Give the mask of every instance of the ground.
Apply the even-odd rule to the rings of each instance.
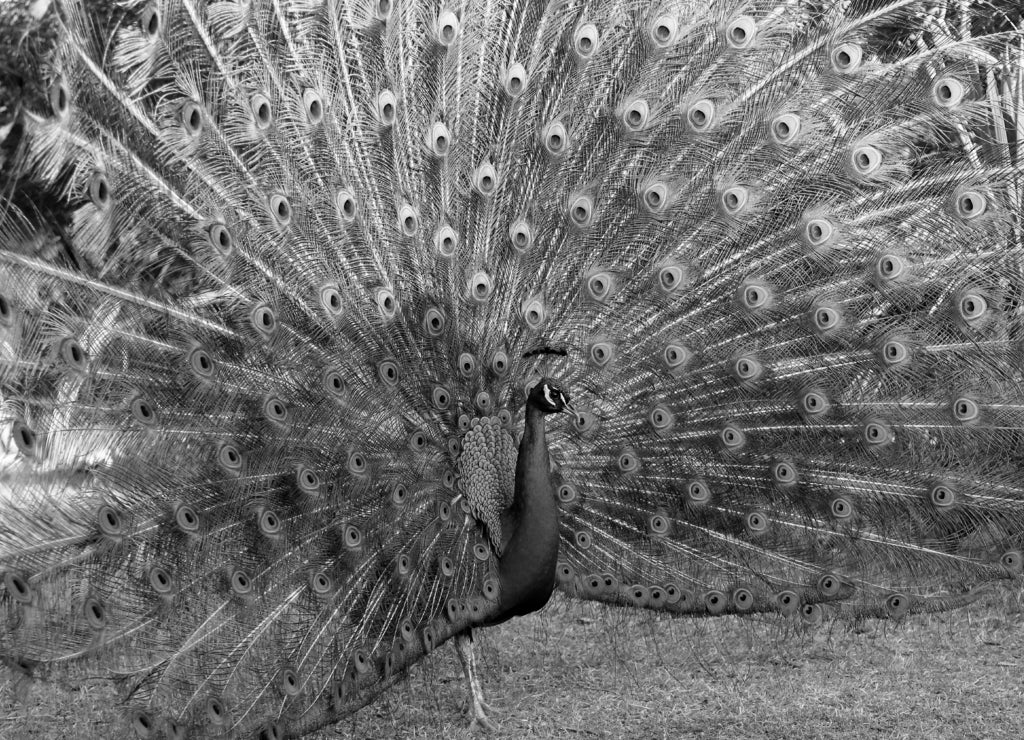
[[[807,631],[789,621],[744,619],[680,620],[558,598],[543,612],[483,632],[477,640],[485,693],[502,712],[495,717],[502,729],[491,738],[700,738],[849,738],[974,738],[994,740],[1024,737],[1024,592],[1019,587],[994,591],[978,604],[952,613],[914,617],[902,624],[872,623],[855,630],[836,627]],[[446,645],[379,701],[313,738],[320,740],[348,737],[374,740],[442,738],[460,740],[484,737],[469,732],[459,712],[465,690],[453,648]],[[119,717],[110,688],[99,680],[70,693],[41,683],[20,687],[0,673],[0,736],[2,740],[111,737]]]

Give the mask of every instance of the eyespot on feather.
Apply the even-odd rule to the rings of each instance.
[[[521,63],[511,63],[502,76],[502,84],[504,89],[509,96],[513,98],[517,98],[526,91],[529,79],[526,69]]]
[[[479,391],[474,397],[474,405],[478,411],[484,414],[489,414],[493,406],[493,400],[489,392],[483,391]]]
[[[388,89],[384,89],[379,92],[376,100],[376,111],[377,119],[382,126],[386,128],[391,127],[395,122],[397,114],[397,99],[392,91]]]
[[[293,212],[289,199],[284,194],[274,194],[268,199],[268,203],[271,214],[278,225],[283,227],[287,226],[291,223]]]
[[[732,424],[728,424],[723,427],[718,435],[718,439],[726,451],[731,452],[738,452],[746,445],[746,435],[740,428]]]
[[[240,596],[244,596],[252,593],[253,587],[253,582],[248,573],[240,568],[231,572],[230,578],[231,590]]]
[[[674,294],[682,288],[687,282],[687,276],[686,271],[682,265],[670,264],[660,268],[658,272],[658,286],[661,292],[666,296]]]
[[[687,482],[684,488],[684,498],[687,504],[695,507],[699,507],[708,503],[711,499],[711,491],[705,482],[701,480],[692,480]]]
[[[594,366],[601,368],[605,367],[614,359],[615,353],[615,347],[610,342],[604,341],[597,341],[590,344],[588,353],[590,361]]]
[[[89,597],[84,601],[82,612],[89,627],[95,631],[101,631],[107,626],[108,620],[108,615],[106,609],[100,600],[95,597]]]
[[[801,235],[805,244],[816,250],[822,250],[828,247],[834,239],[836,235],[836,229],[830,221],[824,218],[817,217],[806,220]]]
[[[0,326],[5,327],[11,327],[14,323],[14,310],[9,300],[2,294],[0,294]]]
[[[187,504],[181,503],[176,506],[174,512],[174,520],[177,527],[182,533],[189,534],[193,534],[199,531],[200,521],[198,514],[193,507]]]
[[[174,587],[173,581],[167,570],[159,566],[153,566],[148,573],[147,580],[153,591],[162,596],[165,596],[171,593]]]
[[[757,34],[757,26],[755,20],[749,16],[740,16],[732,21],[726,26],[725,33],[725,39],[728,46],[733,49],[738,50],[743,50],[749,48],[754,44]]]
[[[108,180],[105,174],[101,171],[97,171],[92,174],[89,181],[88,190],[90,199],[97,209],[101,210],[105,210],[110,206],[112,199]]]
[[[731,363],[730,370],[735,379],[743,383],[753,383],[760,379],[765,369],[756,357],[749,355],[745,355],[734,359]]]
[[[565,154],[568,149],[569,139],[567,130],[562,122],[556,119],[550,122],[543,127],[541,131],[541,139],[542,145],[546,153],[553,157],[559,157]]]
[[[723,214],[733,218],[737,217],[744,213],[750,201],[750,194],[748,189],[743,186],[732,186],[722,191],[719,197],[719,202],[720,208]]]
[[[956,305],[959,318],[964,322],[970,325],[981,321],[986,315],[989,309],[988,302],[981,294],[967,291],[963,293],[959,298]]]
[[[833,48],[830,53],[830,59],[833,71],[843,74],[850,74],[855,72],[861,67],[863,59],[863,51],[860,44],[852,43],[844,43]]]
[[[585,284],[586,295],[590,299],[597,302],[604,302],[614,295],[616,291],[616,281],[614,277],[611,273],[602,270],[594,273],[586,277]]]
[[[458,363],[458,369],[463,378],[470,379],[475,375],[477,368],[477,362],[475,357],[471,353],[463,352],[459,354]]]
[[[205,118],[203,110],[195,101],[187,101],[182,106],[179,112],[179,118],[181,122],[182,128],[186,135],[192,138],[198,137],[203,131]]]
[[[586,61],[592,58],[597,52],[600,42],[600,34],[595,24],[591,23],[587,23],[579,26],[573,34],[572,41],[572,47],[575,54],[580,61]]]
[[[482,305],[487,303],[493,295],[494,289],[494,282],[490,275],[480,269],[472,275],[468,283],[468,291],[470,300],[477,305]]]
[[[656,404],[650,411],[648,415],[648,422],[656,433],[664,433],[669,431],[673,428],[675,421],[675,416],[667,407],[661,404]]]
[[[958,422],[969,425],[977,422],[981,414],[980,407],[976,401],[966,396],[962,396],[955,399],[951,405],[952,416]]]
[[[492,372],[499,377],[504,376],[510,366],[510,359],[508,353],[503,349],[499,349],[494,352],[490,359],[489,365]]]
[[[790,617],[795,616],[799,610],[800,604],[798,595],[793,591],[785,590],[777,593],[774,597],[774,602],[779,613],[785,616]]]
[[[641,464],[640,458],[634,450],[630,448],[625,448],[619,452],[616,462],[616,466],[621,473],[628,474],[636,472],[640,468]]]
[[[820,334],[825,335],[833,332],[842,325],[842,316],[838,306],[828,305],[819,305],[812,308],[810,312],[811,323],[816,332]]]
[[[730,593],[730,601],[733,607],[738,613],[742,613],[750,611],[755,606],[755,599],[752,591],[745,587],[737,587]]]
[[[957,107],[964,99],[966,92],[964,85],[957,78],[950,76],[942,76],[933,83],[931,90],[931,98],[934,104],[941,108],[949,109]]]
[[[531,330],[538,330],[542,328],[546,319],[546,309],[543,297],[538,295],[530,297],[524,302],[521,310],[524,321]]]
[[[341,292],[337,285],[331,284],[322,287],[319,292],[319,299],[321,306],[331,318],[338,318],[342,316],[344,312],[344,305]]]
[[[893,430],[888,423],[879,419],[869,419],[864,424],[862,428],[862,440],[870,447],[879,447],[888,444],[894,440]]]
[[[335,198],[335,201],[338,212],[343,221],[348,222],[354,221],[357,215],[358,207],[354,195],[350,189],[346,188],[340,188]]]
[[[423,329],[426,334],[433,338],[438,338],[444,334],[446,322],[445,317],[441,310],[437,307],[431,306],[426,310],[422,323]]]
[[[142,12],[138,19],[138,29],[145,35],[148,40],[153,41],[160,33],[160,11],[156,5],[148,5]]]
[[[48,98],[51,110],[54,116],[60,119],[65,119],[70,110],[70,93],[63,79],[57,78],[51,84],[48,90]]]
[[[823,607],[819,604],[805,604],[800,608],[801,620],[811,626],[818,626],[824,621],[825,613]]]
[[[693,353],[685,346],[679,343],[671,342],[665,346],[662,352],[662,362],[664,366],[671,374],[676,375],[680,374],[685,371],[688,364],[693,357]]]
[[[957,503],[957,496],[955,488],[948,484],[944,483],[937,483],[928,490],[928,499],[932,506],[940,510],[953,508]]]
[[[447,259],[452,258],[455,254],[458,247],[459,241],[457,232],[448,224],[443,224],[435,231],[434,240],[435,248],[440,256]]]
[[[72,337],[67,337],[60,341],[58,348],[58,355],[65,365],[72,371],[78,373],[84,373],[88,365],[88,355],[77,340]]]
[[[717,616],[723,614],[728,606],[728,600],[725,594],[719,590],[713,589],[706,592],[702,595],[702,600],[705,608],[709,614]]]
[[[634,133],[642,131],[647,126],[650,116],[650,107],[646,100],[639,98],[627,100],[619,112],[619,118],[623,126],[629,131]]]
[[[348,455],[347,464],[347,470],[353,475],[359,477],[364,476],[368,471],[368,464],[366,458],[361,452],[354,451]]]
[[[800,411],[804,414],[811,417],[820,417],[830,410],[831,404],[826,395],[822,392],[815,390],[805,390],[799,397],[798,403]]]
[[[234,241],[231,233],[227,226],[221,223],[213,223],[207,230],[207,237],[210,244],[221,254],[225,256],[231,254],[234,245]]]
[[[288,410],[286,404],[279,398],[271,396],[266,398],[263,403],[262,410],[264,417],[269,421],[279,424],[284,424],[288,419]]]
[[[444,10],[438,15],[436,25],[435,34],[437,42],[444,47],[449,47],[456,41],[460,33],[460,21],[456,14],[449,10]]]
[[[523,254],[529,250],[533,243],[534,238],[532,230],[528,222],[524,219],[519,219],[512,224],[509,229],[509,237],[514,250],[519,254]]]
[[[324,114],[324,106],[322,96],[317,92],[310,88],[306,88],[303,92],[302,97],[303,107],[308,123],[312,125],[317,125],[323,120]]]
[[[384,360],[377,364],[377,370],[379,379],[386,385],[393,387],[397,385],[399,381],[399,369],[397,363],[391,360]]]
[[[783,146],[789,146],[799,142],[802,126],[801,118],[796,113],[784,113],[776,116],[771,120],[769,129],[771,139],[776,145]]]
[[[497,171],[490,161],[481,163],[473,173],[472,182],[474,190],[481,196],[486,197],[493,195],[499,184]]]
[[[766,515],[760,511],[751,511],[744,518],[744,527],[748,535],[753,536],[758,536],[766,532],[769,525],[769,521]]]
[[[337,400],[342,400],[346,397],[347,387],[342,375],[336,369],[329,368],[324,371],[321,381],[321,388],[330,396]]]
[[[445,157],[449,152],[451,145],[451,133],[447,126],[442,122],[436,121],[431,126],[426,137],[429,150],[436,156],[441,157]]]
[[[382,287],[375,291],[374,300],[382,318],[386,321],[390,321],[394,319],[398,312],[398,303],[394,293],[390,288]]]
[[[431,401],[435,408],[442,411],[449,408],[451,401],[451,392],[446,388],[437,384],[431,391]]]
[[[773,292],[770,286],[760,280],[748,279],[741,282],[737,290],[736,296],[741,307],[750,312],[758,312],[771,307],[774,301]]]
[[[879,357],[883,364],[888,367],[894,367],[907,364],[911,360],[911,355],[909,347],[905,342],[898,338],[889,338],[882,343],[879,352]]]
[[[261,304],[254,307],[250,312],[249,317],[250,323],[255,330],[265,338],[271,337],[275,332],[277,328],[277,318],[272,308],[266,304]]]
[[[771,469],[771,478],[776,485],[783,488],[795,485],[798,481],[798,474],[796,466],[789,460],[779,460],[772,464]]]
[[[645,210],[654,215],[662,213],[665,211],[670,201],[670,195],[668,187],[664,182],[652,182],[644,187],[641,196],[641,200]]]
[[[647,518],[647,525],[648,533],[657,537],[664,537],[669,533],[670,527],[670,520],[665,512],[657,512]]]
[[[696,133],[703,133],[712,129],[716,122],[716,107],[713,101],[709,99],[701,99],[691,104],[687,110],[686,118],[689,128]]]
[[[573,226],[580,229],[586,229],[592,225],[594,218],[594,203],[592,198],[587,194],[579,194],[570,197],[568,205],[568,215]]]
[[[4,574],[4,585],[7,593],[16,601],[23,604],[30,604],[34,597],[34,590],[28,580],[21,575],[8,569]]]
[[[831,500],[829,506],[829,510],[832,517],[838,520],[843,520],[850,519],[854,513],[854,507],[851,501],[845,497],[838,496]]]
[[[253,118],[253,122],[257,129],[261,130],[265,130],[269,128],[273,122],[273,116],[271,103],[268,97],[261,93],[256,93],[250,98],[249,105]]]
[[[319,494],[321,485],[321,479],[318,473],[310,467],[305,466],[300,466],[297,470],[296,477],[297,484],[300,490],[305,494],[314,496]]]
[[[968,222],[978,218],[986,213],[988,209],[988,201],[985,195],[978,191],[974,190],[966,190],[956,194],[954,198],[954,212],[957,217],[963,221]]]
[[[1014,549],[1006,552],[1001,555],[999,562],[1002,567],[1011,575],[1018,576],[1024,573],[1024,554],[1019,550]]]
[[[901,593],[893,593],[886,598],[884,604],[886,614],[889,618],[896,619],[903,617],[908,613],[911,605],[911,601],[909,597]]]
[[[244,458],[238,448],[234,444],[228,443],[224,443],[218,448],[217,460],[221,467],[226,471],[234,474],[242,470]]]
[[[881,150],[872,145],[866,144],[861,144],[852,148],[849,155],[848,164],[852,173],[862,177],[867,177],[875,174],[881,169],[884,162],[884,158]]]
[[[672,45],[676,40],[678,32],[678,21],[672,17],[665,14],[654,19],[649,27],[649,38],[658,49],[665,49]]]
[[[419,227],[419,218],[417,210],[410,203],[403,203],[399,208],[397,213],[398,225],[401,232],[407,237],[413,237],[417,234]]]
[[[261,533],[268,537],[275,537],[281,533],[282,529],[282,523],[280,518],[277,513],[269,509],[265,509],[259,515],[257,521],[257,525]]]

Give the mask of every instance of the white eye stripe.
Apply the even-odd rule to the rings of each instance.
[[[552,395],[552,387],[546,384],[543,387],[543,391],[545,399],[549,405],[553,406],[557,405],[555,400]]]

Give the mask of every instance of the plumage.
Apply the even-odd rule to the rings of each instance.
[[[363,706],[437,646],[454,636],[470,672],[469,630],[541,607],[555,586],[575,597],[694,616],[763,612],[813,623],[833,618],[891,617],[966,604],[985,582],[1021,576],[1024,520],[1021,186],[1024,176],[1021,32],[988,17],[988,6],[958,3],[584,0],[424,2],[407,0],[61,0],[6,12],[2,171],[0,226],[0,424],[6,449],[0,481],[0,656],[28,674],[74,679],[99,673],[122,678],[127,721],[141,737],[298,737]]]

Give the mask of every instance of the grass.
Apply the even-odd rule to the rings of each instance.
[[[789,621],[745,619],[680,620],[558,598],[543,612],[480,633],[476,639],[486,697],[500,708],[498,738],[850,738],[1024,738],[1024,590],[1000,589],[966,610],[910,618],[903,624],[871,623],[856,631],[843,626],[807,631]],[[373,704],[313,738],[447,738],[459,740],[482,736],[469,732],[460,711],[466,692],[453,649],[444,646]],[[0,739],[114,737],[121,724],[112,689],[100,679],[69,692],[47,684],[18,682],[0,673]]]

